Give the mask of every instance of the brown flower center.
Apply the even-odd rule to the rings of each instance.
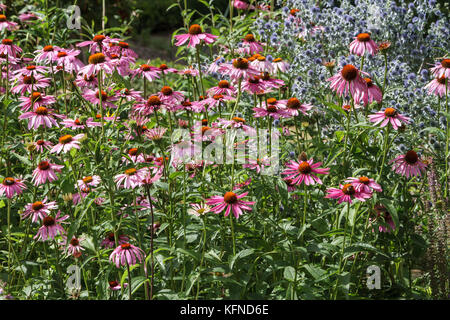
[[[3,39],[2,42],[3,45],[12,45],[13,41],[10,39]]]
[[[45,227],[49,227],[55,225],[55,219],[53,217],[47,216],[43,218],[43,224]]]
[[[208,124],[208,120],[206,119],[202,119],[202,125],[206,126]]]
[[[141,70],[144,71],[150,71],[151,69],[151,67],[147,64],[142,64],[140,67]]]
[[[248,69],[249,65],[249,63],[247,59],[243,58],[239,58],[234,60],[233,61],[233,66],[238,69],[242,69],[243,70]]]
[[[7,186],[14,185],[15,183],[15,179],[10,177],[6,177],[3,181],[3,184]]]
[[[64,51],[60,51],[59,53],[58,51],[57,57],[59,58],[66,57],[68,54]]]
[[[238,202],[238,199],[236,194],[232,192],[226,192],[224,196],[224,201],[229,204],[234,204]]]
[[[172,88],[168,86],[164,86],[161,90],[162,93],[166,96],[170,96],[173,92]]]
[[[307,161],[304,161],[300,163],[298,167],[298,171],[303,174],[307,174],[311,173],[312,169],[310,165]]]
[[[33,76],[24,76],[23,79],[23,83],[26,84],[34,84],[35,82],[35,80]]]
[[[7,20],[6,16],[2,14],[0,14],[0,22],[6,22]]]
[[[247,34],[245,37],[245,41],[250,42],[255,42],[256,40],[253,34]]]
[[[129,48],[129,44],[125,42],[119,42],[118,45],[119,46],[122,48]]]
[[[48,170],[50,167],[50,165],[48,161],[43,161],[39,163],[38,168],[41,170]]]
[[[64,144],[70,143],[73,139],[74,138],[70,135],[65,135],[59,138],[59,143]]]
[[[159,67],[160,70],[167,70],[168,68],[169,67],[165,64],[161,64]]]
[[[125,174],[129,176],[136,174],[137,170],[135,168],[131,168],[126,170],[125,169]]]
[[[189,30],[189,34],[193,35],[197,35],[202,33],[202,29],[200,25],[196,24],[194,24],[190,26]]]
[[[218,87],[221,88],[229,88],[229,86],[230,86],[228,81],[226,80],[221,80],[220,82],[219,80]]]
[[[159,97],[155,95],[156,96],[150,96],[148,99],[147,104],[150,106],[157,106],[161,105],[161,101]]]
[[[272,61],[275,63],[282,62],[283,61],[282,58],[276,58]]]
[[[342,192],[347,195],[351,195],[355,194],[356,191],[352,184],[345,184],[342,189]]]
[[[369,78],[364,78],[364,79],[366,82],[368,88],[372,87],[373,85],[373,83],[371,79]]]
[[[352,65],[348,64],[344,66],[341,72],[342,77],[347,81],[351,81],[355,79],[357,77],[358,73],[358,72],[357,68]]]
[[[43,208],[44,208],[44,204],[40,201],[37,201],[32,204],[32,209],[35,211],[37,211]]]
[[[109,241],[115,241],[115,234],[113,232],[109,232],[107,236]]]
[[[90,56],[88,60],[89,64],[97,64],[102,63],[106,61],[106,56],[102,53],[97,53],[90,55]]]
[[[48,109],[45,107],[41,106],[37,108],[36,107],[35,113],[38,115],[44,116],[48,115]]]
[[[267,104],[271,105],[275,105],[277,103],[277,99],[275,98],[271,98],[267,99]]]
[[[35,143],[38,145],[42,145],[46,142],[43,140],[39,140]]]
[[[78,246],[79,244],[79,240],[75,238],[72,238],[72,240],[70,242],[71,245],[74,246]]]
[[[300,108],[301,107],[301,103],[300,102],[297,98],[293,97],[291,98],[287,101],[287,107],[290,109],[294,109],[296,110]]]
[[[363,176],[359,178],[359,182],[367,185],[368,183],[369,185],[370,179],[368,177],[364,176]]]
[[[37,102],[35,101],[40,101],[42,98],[41,93],[37,92],[33,92],[31,95],[32,101]]]
[[[211,128],[207,126],[203,126],[202,129],[202,135],[206,133],[205,132],[211,129]]]
[[[357,40],[363,42],[367,42],[371,40],[370,35],[369,33],[361,33],[357,35]]]
[[[89,183],[93,181],[93,177],[92,176],[89,176],[85,177],[82,179],[84,183]]]
[[[277,108],[275,105],[268,105],[266,109],[268,112],[273,113],[277,112],[278,109]]]
[[[97,35],[95,36],[94,36],[92,41],[95,42],[100,43],[105,39],[107,38],[103,35]]]
[[[255,77],[250,77],[248,80],[249,83],[256,84],[260,82],[260,77],[258,76],[253,76]]]
[[[238,117],[233,117],[232,120],[239,123],[244,123],[246,122],[245,119]]]
[[[396,109],[390,107],[385,109],[384,113],[386,117],[394,117],[398,114],[397,113]]]
[[[441,62],[441,66],[445,68],[450,68],[450,59],[443,59]]]
[[[107,100],[108,97],[106,92],[102,90],[101,92],[102,100],[103,101]],[[99,99],[100,99],[99,93],[98,89],[96,93],[96,98]]]
[[[224,98],[225,97],[221,94],[216,94],[218,95],[214,95],[213,97],[215,100],[219,100]]]
[[[54,50],[53,46],[51,45],[46,45],[45,47],[44,45],[43,51],[46,52],[50,52]]]
[[[407,163],[413,165],[417,163],[419,159],[419,158],[416,152],[412,150],[411,150],[407,152],[404,158]]]
[[[121,247],[123,250],[127,250],[131,249],[131,245],[129,243],[125,243],[121,245]]]
[[[440,78],[436,78],[436,81],[440,84],[445,85],[446,79],[444,75],[443,74]]]

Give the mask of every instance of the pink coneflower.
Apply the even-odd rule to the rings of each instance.
[[[8,55],[9,58],[14,58],[23,51],[21,48],[16,45],[14,45],[12,40],[10,39],[4,39],[1,41],[0,48],[0,55]]]
[[[211,97],[207,98],[202,101],[202,103],[204,106],[208,106],[207,109],[208,110],[218,107],[219,105],[223,105],[223,102],[233,100],[235,99],[233,97],[220,94],[218,94]]]
[[[53,164],[47,161],[41,161],[38,165],[38,166],[33,172],[32,176],[32,180],[36,186],[46,183],[48,179],[48,183],[58,179],[55,173],[55,171],[57,172],[61,172],[61,169],[65,166],[63,165],[59,165]]]
[[[64,119],[61,123],[64,127],[74,129],[85,129],[86,127],[91,128],[101,126],[101,123],[94,121],[92,117],[90,118],[84,119],[86,118],[68,119]]]
[[[101,242],[101,246],[105,248],[113,248],[115,245],[115,236],[114,232],[109,232],[106,236],[104,240]],[[123,235],[118,235],[118,243],[119,245],[127,243],[129,240],[129,238],[127,236]]]
[[[421,173],[425,172],[427,165],[420,160],[418,154],[413,150],[409,150],[406,154],[398,156],[398,157],[390,161],[390,163],[394,163],[392,168],[395,172],[404,176],[408,178],[411,176],[421,176]]]
[[[248,194],[248,192],[244,192],[240,196],[233,192],[227,192],[222,196],[214,196],[206,200],[206,204],[215,206],[210,210],[217,214],[221,212],[226,208],[225,217],[227,217],[230,213],[232,211],[237,220],[242,213],[243,215],[243,210],[252,211],[252,208],[248,205],[253,205],[255,202],[246,201],[240,200]]]
[[[62,150],[63,153],[67,153],[69,151],[73,148],[78,149],[80,149],[80,140],[82,140],[83,139],[85,135],[83,134],[79,134],[75,136],[73,136],[68,134],[59,138],[59,143],[54,146],[51,150],[50,153],[55,153],[59,154]]]
[[[34,109],[36,110],[32,112],[26,112],[17,117],[21,120],[26,119],[30,119],[28,123],[28,129],[34,128],[36,131],[41,125],[47,128],[51,128],[53,126],[60,127],[54,117],[60,117],[62,116],[52,113],[52,109],[48,109],[45,107],[41,106]]]
[[[446,89],[448,93],[449,91],[450,93],[450,81],[447,80],[447,90],[445,84],[446,83],[446,79],[444,75],[439,78],[435,78],[429,83],[425,86],[425,89],[427,89],[429,94],[434,94],[440,97],[443,97],[446,93]]]
[[[126,169],[123,174],[119,174],[114,177],[114,181],[115,181],[118,188],[122,188],[133,189],[142,185],[142,180],[146,178],[145,177],[147,173],[147,169],[145,168],[141,169],[129,168],[131,169]]]
[[[144,77],[149,81],[151,82],[158,78],[160,78],[158,73],[162,72],[157,68],[148,64],[143,64],[137,69],[132,71],[132,76],[133,78],[137,76]]]
[[[242,40],[243,46],[240,50],[239,52],[244,54],[251,55],[262,52],[264,49],[261,43],[256,40],[253,34],[247,34]]]
[[[338,199],[338,203],[346,202],[350,204],[352,203],[352,198],[357,199],[364,202],[366,199],[371,197],[371,194],[369,194],[362,192],[358,192],[355,187],[351,184],[349,183],[350,184],[341,185],[340,183],[340,188],[331,188],[327,189],[327,193],[329,193],[324,197],[327,198]]]
[[[259,76],[253,76],[255,77],[250,77],[244,81],[242,85],[242,89],[250,94],[261,94],[265,93],[266,87],[266,86]]]
[[[56,60],[57,55],[60,50],[63,50],[59,47],[50,45],[45,46],[39,50],[37,50],[33,53],[37,53],[37,54],[34,59],[34,61],[39,62],[43,62],[48,63],[53,61]]]
[[[111,40],[108,36],[100,35],[95,35],[92,40],[84,41],[75,45],[78,47],[84,47],[89,45],[89,53],[93,53],[98,51],[102,52],[105,46],[107,46]]]
[[[42,20],[41,18],[34,13],[32,12],[27,12],[19,15],[19,17],[20,21],[26,23],[30,23],[31,21]]]
[[[39,220],[43,220],[50,212],[50,210],[53,210],[58,208],[58,206],[55,201],[47,202],[47,197],[46,197],[41,201],[37,201],[33,203],[28,203],[25,207],[25,211],[21,214],[21,218],[24,219],[28,218],[31,214],[32,217],[32,222],[35,223]]]
[[[289,63],[288,63],[280,58],[275,58],[272,62],[273,71],[274,73],[278,72],[282,72],[283,73],[288,71],[289,69]]]
[[[285,85],[285,83],[283,80],[274,78],[271,78],[270,74],[267,72],[263,72],[265,73],[261,73],[260,77],[263,84],[265,85],[266,89],[266,93],[271,92],[273,88],[274,89],[278,89]]]
[[[252,5],[250,6],[246,1],[240,0],[234,0],[233,2],[233,6],[236,8],[241,10],[245,10],[249,9],[253,10],[256,8]]]
[[[306,111],[309,111],[313,106],[310,104],[301,103],[296,97],[292,97],[286,101],[286,111],[288,111],[289,112],[291,116],[298,116],[300,110],[304,115],[308,115]]]
[[[377,45],[371,38],[369,33],[360,33],[353,39],[355,40],[351,42],[350,47],[350,52],[359,56],[363,56],[365,54],[366,50],[369,54],[374,55],[376,54],[378,50],[378,46]]]
[[[161,73],[165,74],[172,73],[178,73],[178,70],[177,69],[168,67],[166,64],[162,64],[157,68]]]
[[[340,72],[326,80],[331,82],[330,85],[331,89],[333,90],[340,96],[346,95],[350,92],[355,102],[358,103],[362,99],[366,99],[368,89],[367,88],[366,81],[362,78],[360,74],[364,74],[367,75],[367,73],[361,71],[352,65],[348,64],[342,68]]]
[[[395,109],[391,107],[388,108],[387,108],[383,111],[376,112],[375,114],[371,115],[368,116],[370,121],[375,123],[373,124],[376,125],[380,123],[381,123],[380,127],[384,127],[385,126],[390,122],[394,129],[397,130],[402,125],[401,121],[408,125],[410,118],[402,115],[398,113],[396,109]]]
[[[80,54],[79,50],[68,49],[64,49],[60,48],[56,55],[54,59],[57,63],[57,67],[61,67],[65,72],[72,73],[74,70],[76,73],[85,65],[77,58],[76,57]]]
[[[42,152],[46,151],[44,149],[50,150],[53,145],[50,141],[40,140],[36,140],[38,141],[34,142],[35,150],[42,153]]]
[[[168,129],[161,127],[157,127],[159,128],[155,128],[147,130],[144,135],[145,135],[145,137],[152,141],[161,140],[167,130]]]
[[[22,194],[23,190],[27,189],[26,185],[19,179],[17,179],[10,177],[6,177],[0,185],[0,196],[1,196],[5,195],[8,199],[12,198],[15,194],[20,195]]]
[[[233,128],[237,129],[240,128],[244,130],[244,132],[256,132],[255,129],[247,125],[246,124],[246,120],[240,117],[234,117],[230,120],[218,118],[217,120],[219,126],[225,129],[229,128]]]
[[[135,61],[133,58],[125,56],[120,56],[116,54],[110,54],[108,51],[107,55],[110,59],[108,63],[109,63],[112,68],[117,71],[119,75],[123,77],[127,76],[131,74],[130,64],[134,63]]]
[[[88,59],[89,64],[79,69],[78,73],[83,76],[89,77],[92,75],[97,75],[99,71],[103,70],[105,73],[109,74],[113,72],[113,67],[110,62],[110,59],[102,53],[96,53],[91,55],[90,55]]]
[[[82,252],[80,252],[86,250],[81,246],[81,242],[85,239],[81,238],[76,238],[74,235],[71,240],[69,242],[67,249],[67,253],[72,256],[77,257],[81,256]],[[64,240],[62,243],[64,246],[67,245],[66,239],[64,239]]]
[[[211,212],[211,207],[203,203],[199,204],[191,204],[191,209],[190,207],[187,211],[187,213],[195,216],[198,217],[202,216],[210,212]]]
[[[381,186],[377,183],[376,183],[374,179],[369,178],[365,176],[362,176],[358,178],[352,177],[346,179],[345,182],[350,183],[354,186],[356,191],[361,192],[367,193],[369,194],[373,192],[371,191],[382,192],[382,190]]]
[[[108,282],[109,286],[109,289],[113,291],[117,291],[122,289],[120,282],[119,282],[115,280],[114,281],[110,281]],[[127,288],[128,284],[129,283],[123,283],[123,288]]]
[[[373,82],[370,78],[364,78],[364,81],[365,79],[367,85],[368,91],[367,99],[364,102],[365,104],[370,103],[374,101],[376,101],[381,104],[383,95],[381,89],[376,85]]]
[[[0,31],[6,29],[10,31],[17,30],[19,27],[17,23],[10,21],[8,21],[6,16],[2,14],[0,14]]]
[[[96,187],[100,184],[101,180],[101,179],[99,176],[95,175],[91,176],[86,176],[81,179],[82,180],[77,180],[77,184],[79,188],[86,187]]]
[[[234,96],[236,93],[236,88],[232,87],[228,81],[226,80],[223,80],[219,81],[218,85],[214,87],[211,87],[207,92],[208,94],[212,96],[220,94],[230,96]]]
[[[37,76],[18,76],[17,78],[17,82],[15,86],[11,88],[11,92],[18,94],[24,95],[26,92],[30,93],[34,90],[39,90],[50,86],[50,79],[40,75],[35,75]]]
[[[92,75],[88,77],[86,76],[78,75],[75,80],[75,84],[80,88],[93,88],[91,89],[97,88],[98,84],[98,82],[97,77],[95,77],[92,73]]]
[[[23,101],[18,105],[21,106],[21,111],[28,111],[33,105],[33,107],[35,111],[37,107],[46,106],[47,106],[56,102],[56,99],[52,96],[50,96],[44,95],[39,92],[33,92],[28,96],[24,97],[26,96],[19,97],[19,101]]]
[[[119,269],[120,265],[125,266],[131,266],[136,264],[137,260],[142,261],[145,255],[142,249],[128,243],[124,243],[117,247],[111,254],[109,260],[115,263],[116,267]]]
[[[47,216],[43,218],[43,223],[42,227],[37,231],[39,232],[35,235],[34,239],[45,241],[49,239],[53,240],[58,234],[63,235],[65,234],[65,230],[60,223],[68,223],[63,221],[67,220],[70,217],[67,215],[60,217],[60,212],[59,210],[55,217]]]
[[[255,69],[261,72],[266,72],[270,73],[273,72],[273,67],[271,62],[266,59],[266,57],[258,54],[254,56],[254,59],[250,63],[251,66]]]
[[[279,101],[274,98],[270,98],[262,105],[264,106],[260,107],[253,108],[254,113],[254,117],[262,117],[269,116],[275,119],[279,119],[281,117],[285,117],[290,116],[290,112],[289,114],[285,109],[285,105]]]
[[[154,112],[159,110],[163,104],[161,100],[158,95],[153,95],[148,98],[146,103],[142,103],[138,104],[133,107],[134,111],[140,114],[141,115],[146,116],[150,114],[153,114]]]
[[[160,92],[158,92],[158,97],[160,98],[161,102],[168,104],[177,104],[183,101],[184,100],[184,96],[181,92],[175,91],[170,87],[168,86],[163,86]]]
[[[436,64],[433,68],[430,69],[433,74],[436,78],[441,78],[439,77],[445,76],[446,79],[450,78],[450,59],[448,58],[446,58],[441,61],[441,62]]]
[[[299,185],[303,182],[307,185],[314,185],[315,183],[322,184],[321,179],[314,174],[329,174],[329,168],[318,168],[323,162],[313,163],[313,158],[306,161],[306,156],[304,161],[299,162],[293,161],[289,162],[286,166],[287,168],[281,173],[287,176],[284,180],[291,180],[291,184]]]
[[[220,65],[219,72],[225,75],[229,75],[232,80],[245,79],[249,77],[258,75],[259,71],[250,66],[250,64],[248,60],[244,58],[238,58],[233,60],[232,64],[225,63]]]
[[[199,75],[199,71],[196,69],[192,67],[194,66],[188,66],[190,67],[178,71],[178,74],[184,75],[188,77],[195,77]]]
[[[121,39],[111,39],[109,53],[114,54],[116,54],[120,56],[125,57],[134,61],[138,58],[138,56],[135,51],[134,51],[130,48],[129,43],[122,41],[119,40]]]
[[[117,100],[117,97],[114,95],[116,94],[110,95],[106,92],[102,90],[101,94],[102,100],[102,105],[105,110],[107,108],[105,107],[113,108],[117,108],[117,106],[111,102]],[[92,90],[88,89],[83,95],[85,99],[93,104],[98,105],[100,104],[100,95],[99,90]]]
[[[201,41],[202,40],[207,43],[210,44],[214,42],[214,41],[219,37],[211,34],[205,33],[204,33],[201,26],[197,24],[192,24],[194,25],[191,25],[187,34],[176,35],[175,38],[177,41],[176,46],[180,46],[189,41],[187,47],[191,47],[195,48]]]
[[[288,193],[289,192],[293,192],[296,191],[296,186],[297,186],[293,181],[292,179],[283,179],[286,184],[287,188]]]
[[[123,98],[124,98],[128,101],[144,101],[144,100],[141,95],[141,91],[137,91],[133,89],[124,88],[124,89],[116,91],[117,96]]]
[[[44,74],[48,72],[48,67],[43,66],[29,65],[28,66],[18,69],[13,72],[14,75],[18,76],[22,75],[23,76],[35,76],[39,74]]]
[[[383,232],[390,233],[391,231],[395,231],[396,227],[392,217],[390,213],[388,212],[384,206],[376,204],[374,208],[377,214],[375,221],[379,220],[377,219],[381,219],[384,221],[379,222],[379,232]]]
[[[271,165],[271,163],[270,159],[266,158],[262,159],[248,159],[246,164],[245,162],[242,167],[245,168],[251,169],[252,170],[256,170],[257,175],[258,174],[266,167]]]

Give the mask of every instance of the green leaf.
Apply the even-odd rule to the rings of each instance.
[[[244,258],[253,254],[255,250],[253,249],[244,249],[238,253],[231,259],[230,264],[230,269],[232,270],[234,265],[237,260],[237,259]]]
[[[356,243],[346,248],[344,252],[344,258],[347,258],[351,256],[356,253],[362,252],[369,251],[376,253],[386,258],[390,258],[390,256],[373,246],[369,244],[363,243]]]
[[[294,268],[290,266],[286,267],[285,266],[284,273],[284,278],[289,281],[295,281],[296,276],[296,272]]]
[[[322,269],[311,264],[307,264],[303,266],[316,280],[322,278],[326,273],[326,271]]]

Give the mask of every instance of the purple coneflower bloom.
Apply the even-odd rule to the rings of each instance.
[[[445,58],[447,59],[443,59],[440,63],[437,63],[432,69],[431,67],[431,71],[435,77],[439,77],[445,76],[447,79],[450,78],[450,60],[449,58]]]
[[[264,49],[260,42],[258,42],[255,38],[253,34],[247,34],[242,40],[243,46],[240,50],[240,52],[249,55],[253,55],[253,54],[262,52]]]
[[[23,50],[19,47],[16,45],[14,45],[12,40],[10,39],[4,39],[1,41],[0,48],[0,55],[7,55],[10,59],[13,58],[15,59],[17,55],[21,53]]]
[[[360,33],[353,39],[355,40],[351,42],[350,47],[350,52],[359,56],[363,56],[365,54],[366,50],[369,54],[374,55],[376,54],[378,50],[378,46],[377,45],[371,38],[369,33]]]
[[[67,215],[60,217],[60,212],[59,210],[55,217],[48,216],[44,217],[42,227],[38,231],[34,238],[35,239],[45,241],[49,239],[53,240],[58,234],[63,235],[65,232],[64,228],[58,223],[68,223],[63,221],[67,220],[70,217]]]
[[[205,215],[207,213],[211,212],[211,207],[203,203],[199,204],[191,204],[191,208],[187,209],[187,213],[195,216],[198,217]]]
[[[106,236],[104,240],[101,242],[101,246],[107,248],[113,248],[115,245],[115,236],[114,232],[109,232]],[[127,236],[123,235],[118,235],[118,244],[124,244],[128,242],[129,240],[129,238]]]
[[[424,87],[427,89],[429,94],[434,94],[442,98],[446,93],[450,92],[450,83],[447,79],[447,90],[445,84],[446,83],[446,79],[444,75],[439,78],[434,79]]]
[[[360,74],[364,74],[367,75],[367,73],[361,71],[352,65],[348,64],[341,69],[341,71],[330,78],[326,80],[330,82],[330,88],[340,96],[346,95],[350,92],[355,102],[355,103],[359,103],[360,99],[367,99],[367,85],[366,81],[362,78]]]
[[[376,125],[380,123],[381,123],[380,127],[384,127],[390,122],[394,129],[397,130],[402,125],[401,121],[408,125],[410,118],[402,115],[398,113],[396,109],[390,107],[388,108],[387,108],[383,111],[376,112],[375,114],[371,115],[368,116],[370,121],[375,123],[374,124]]]
[[[114,177],[114,179],[118,188],[123,187],[121,188],[133,189],[142,185],[143,183],[143,179],[145,179],[147,173],[147,169],[145,168],[141,169],[129,168],[131,169],[126,169],[123,174],[119,174]]]
[[[77,58],[76,57],[80,54],[80,50],[67,49],[69,50],[60,48],[54,59],[57,63],[57,67],[61,67],[65,72],[72,73],[74,70],[76,73],[85,65]]]
[[[73,148],[80,149],[80,140],[86,135],[82,134],[79,134],[75,136],[73,136],[68,134],[59,138],[59,143],[54,146],[51,150],[50,153],[55,153],[59,154],[62,150],[64,152],[62,153],[67,153],[69,151]]]
[[[212,87],[206,92],[209,94],[213,96],[214,95],[220,94],[230,96],[234,96],[236,93],[236,88],[232,87],[228,81],[226,80],[221,80],[216,87]]]
[[[170,87],[168,86],[163,86],[160,92],[158,92],[158,96],[160,99],[162,103],[171,104],[178,104],[184,100],[184,96],[181,92],[175,91]]]
[[[15,86],[11,88],[11,92],[18,94],[24,95],[26,92],[30,93],[34,90],[37,89],[37,90],[45,88],[49,86],[50,86],[50,78],[45,78],[45,77],[41,75],[29,76],[20,76],[20,74],[17,78],[17,82]]]
[[[230,76],[231,80],[246,79],[249,77],[258,75],[259,71],[253,68],[250,64],[248,60],[244,58],[238,58],[233,60],[232,64],[226,63],[221,64],[218,71],[223,74]]]
[[[365,176],[362,176],[358,178],[354,177],[346,178],[348,179],[344,182],[350,183],[355,187],[356,191],[360,192],[369,193],[369,195],[373,191],[382,192],[382,190],[381,186],[377,183],[376,183],[374,179],[369,178]]]
[[[6,177],[0,185],[0,196],[6,195],[5,196],[10,199],[11,198],[16,194],[18,195],[22,194],[23,189],[24,190],[28,188],[26,186],[21,180],[10,177]]]
[[[56,102],[56,99],[52,96],[44,95],[39,92],[32,92],[30,96],[25,96],[19,97],[19,100],[23,102],[18,105],[21,106],[21,111],[28,111],[32,106],[36,111],[36,107],[47,106]]]
[[[43,220],[50,212],[50,210],[56,209],[59,207],[58,206],[55,201],[47,202],[47,197],[46,197],[41,201],[37,201],[33,203],[28,203],[25,207],[25,211],[21,214],[21,218],[24,219],[28,218],[31,214],[32,217],[32,222],[35,223],[39,220]]]
[[[281,73],[287,72],[289,68],[289,64],[280,58],[275,58],[272,62],[273,72],[283,72]]]
[[[100,184],[101,180],[101,179],[99,176],[95,175],[91,176],[88,176],[84,177],[80,180],[77,180],[77,184],[79,188],[86,187],[96,187]]]
[[[132,76],[133,78],[139,75],[140,76],[145,78],[149,81],[151,82],[158,78],[160,78],[159,75],[160,71],[158,67],[151,66],[148,64],[142,64],[139,68],[132,71]]]
[[[364,104],[370,103],[374,101],[376,101],[381,104],[383,95],[381,90],[378,86],[374,84],[370,78],[364,78],[364,79],[366,82],[368,90],[368,94],[369,95],[365,96]]]
[[[101,35],[95,35],[92,40],[85,41],[81,42],[76,45],[77,47],[81,47],[90,46],[89,49],[89,53],[91,54],[98,51],[103,51],[103,48],[107,47],[107,46],[111,40],[111,38],[107,36]]]
[[[286,166],[287,168],[281,173],[288,176],[283,180],[291,180],[291,184],[299,185],[303,182],[307,185],[314,185],[315,183],[322,184],[321,179],[314,174],[329,174],[329,168],[318,168],[323,162],[314,163],[312,157],[310,160],[298,162],[294,161],[290,161]]]
[[[0,31],[6,29],[10,31],[17,30],[19,27],[17,23],[10,21],[8,21],[6,16],[2,14],[0,14]]]
[[[392,168],[395,172],[404,176],[408,178],[411,176],[421,176],[421,173],[426,171],[427,165],[420,160],[418,154],[413,150],[409,150],[406,154],[398,156],[398,157],[390,161],[390,163],[394,163]]]
[[[243,215],[243,210],[252,211],[251,204],[252,206],[255,202],[246,201],[240,200],[248,194],[248,192],[244,192],[240,196],[233,192],[227,192],[222,196],[214,196],[206,200],[206,204],[215,206],[210,210],[217,214],[221,212],[226,208],[225,215],[226,218],[230,213],[232,211],[237,220],[242,213]]]
[[[37,50],[33,53],[37,53],[37,54],[34,59],[37,62],[42,62],[49,63],[55,60],[59,51],[62,50],[60,47],[50,45],[46,46],[39,50]]]
[[[291,116],[298,116],[300,111],[305,115],[307,115],[306,111],[309,111],[313,106],[310,104],[301,103],[296,97],[292,97],[286,101],[286,108],[285,110],[289,112]]]
[[[352,203],[352,198],[354,198],[364,202],[366,199],[371,197],[371,194],[369,194],[362,192],[357,191],[355,187],[350,183],[349,184],[341,185],[340,184],[340,188],[331,188],[327,189],[327,193],[329,193],[324,197],[327,198],[338,199],[338,203],[346,202],[350,204]]]
[[[137,260],[142,261],[145,255],[142,249],[128,243],[124,243],[117,247],[111,254],[109,260],[114,262],[117,268],[121,266],[131,266],[136,264]]]
[[[105,73],[109,74],[113,72],[113,68],[109,61],[110,59],[102,53],[95,53],[90,56],[88,60],[89,64],[79,69],[78,73],[83,76],[89,77],[92,75],[97,75],[99,71],[103,70]]]
[[[46,183],[47,181],[50,182],[54,181],[58,179],[55,173],[55,171],[57,172],[61,172],[61,170],[64,166],[63,165],[59,165],[53,164],[47,161],[41,161],[38,165],[38,167],[33,171],[32,178],[33,176],[32,181],[34,181],[34,185],[38,186],[38,185]]]
[[[204,33],[201,26],[197,24],[194,24],[190,26],[190,27],[187,34],[176,35],[175,38],[177,41],[175,45],[180,46],[189,41],[188,45],[186,46],[191,47],[196,47],[201,41],[202,40],[209,44],[213,43],[213,42],[219,37],[211,34],[205,33]]]
[[[36,130],[41,126],[49,128],[53,126],[60,127],[54,117],[61,117],[60,115],[54,114],[53,115],[52,110],[42,106],[35,108],[35,111],[31,112],[26,112],[17,117],[21,120],[26,119],[30,119],[28,123],[28,129],[34,128]]]

